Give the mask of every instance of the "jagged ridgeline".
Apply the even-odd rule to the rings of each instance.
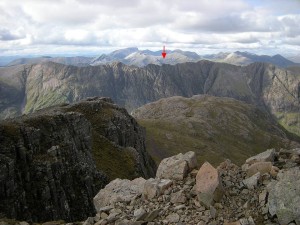
[[[107,65],[80,67],[64,65],[51,62],[33,65],[22,65],[0,68],[0,118],[28,113],[45,107],[66,102],[76,102],[89,96],[104,96],[111,97],[117,104],[126,108],[129,112],[147,103],[166,97],[176,96],[191,97],[198,94],[206,94],[221,97],[230,97],[255,105],[272,114],[280,124],[293,133],[300,135],[299,97],[300,83],[300,67],[281,69],[267,63],[256,63],[243,67],[207,61],[200,61],[196,63],[184,63],[173,65],[164,65],[160,66],[151,64],[141,68],[125,65],[121,63],[115,63]]]
[[[0,209],[1,217],[38,222],[55,220],[78,221],[94,214],[94,208],[92,200],[96,193],[115,177],[122,178],[149,177],[155,175],[156,165],[145,150],[144,137],[144,129],[137,124],[133,117],[128,114],[126,110],[115,105],[108,98],[92,98],[73,105],[63,105],[41,110],[30,115],[0,122]]]

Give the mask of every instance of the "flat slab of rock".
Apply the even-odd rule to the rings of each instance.
[[[297,167],[295,167],[282,172],[277,178],[280,180],[275,181],[268,185],[269,193],[268,199],[269,207],[269,212],[272,216],[277,215],[278,220],[280,224],[288,224],[295,220],[296,224],[300,224],[300,169]]]
[[[100,190],[98,194],[95,196],[93,200],[96,209],[98,213],[103,207],[112,205],[116,202],[129,202],[137,196],[142,194],[146,180],[143,178],[137,178],[131,181],[126,179],[116,179],[109,183],[105,188]]]
[[[252,164],[256,162],[274,162],[275,154],[275,149],[268,149],[268,150],[252,157],[248,158],[246,161],[247,164]]]
[[[247,167],[246,173],[247,171],[247,177],[251,177],[252,176],[258,172],[262,175],[266,173],[270,173],[270,172],[272,169],[272,163],[270,162],[257,162],[253,164],[248,168]]]
[[[184,154],[181,153],[177,155],[167,158],[163,159],[160,164],[157,170],[156,177],[158,178],[162,178],[174,180],[182,180],[187,176],[188,172],[197,167],[197,161],[196,156],[194,152],[191,151]]]
[[[213,167],[210,163],[206,162],[200,168],[196,177],[196,193],[197,191],[199,201],[206,207],[209,208],[209,207],[213,202],[214,199],[217,203],[222,197],[223,193],[223,189],[219,174],[218,175],[218,170]]]

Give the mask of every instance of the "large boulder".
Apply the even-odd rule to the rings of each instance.
[[[197,161],[196,156],[194,152],[191,151],[184,154],[181,153],[177,155],[167,158],[163,159],[160,164],[157,170],[156,177],[158,178],[162,178],[174,180],[182,180],[187,176],[188,172],[197,167]]]
[[[146,180],[143,178],[137,178],[131,181],[126,179],[121,179],[117,178],[104,187],[106,188],[100,190],[98,194],[93,198],[95,209],[96,207],[97,212],[99,212],[101,208],[107,206],[112,205],[116,202],[129,202],[133,199],[142,194]]]
[[[201,167],[196,177],[196,191],[198,196],[199,202],[208,208],[214,201],[217,202],[221,200],[223,193],[223,189],[220,177],[217,169],[214,168],[210,163],[206,162],[201,166]]]
[[[282,171],[277,176],[278,180],[271,183],[268,187],[269,191],[268,202],[269,208],[269,212],[272,216],[277,215],[279,223],[283,225],[284,224],[288,224],[295,220],[296,224],[300,224],[300,169],[297,167],[295,167],[290,169]]]

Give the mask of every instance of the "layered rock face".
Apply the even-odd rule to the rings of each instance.
[[[110,97],[117,103],[130,111],[142,105],[165,97],[176,96],[190,97],[197,94],[205,94],[223,97],[229,97],[244,101],[248,103],[255,104],[272,113],[282,125],[292,132],[300,134],[299,111],[299,87],[300,81],[299,68],[285,69],[280,69],[270,64],[256,63],[243,67],[207,61],[202,61],[195,63],[185,63],[174,65],[165,65],[159,66],[151,64],[143,68],[139,68],[118,63],[108,65],[81,67],[63,65],[50,62],[31,66],[19,66],[0,69],[0,87],[1,96],[11,96],[0,100],[1,118],[16,114],[32,112],[38,109],[64,102],[74,102],[92,96],[105,96]]]
[[[227,160],[222,162],[216,169],[207,162],[199,167],[192,162],[196,159],[195,154],[181,154],[168,158],[159,165],[160,170],[155,177],[147,180],[139,178],[132,181],[116,179],[99,192],[94,199],[97,210],[96,216],[88,218],[83,224],[88,225],[96,224],[101,225],[110,224],[125,225],[179,224],[216,225],[220,224],[231,225],[247,225],[264,224],[275,225],[300,224],[299,197],[300,186],[298,181],[300,174],[300,149],[276,151],[272,149],[248,159],[241,168]],[[183,179],[177,179],[171,169],[173,165],[178,165],[179,162],[186,165],[186,170],[176,169],[177,173]],[[271,164],[271,171],[266,171],[259,166],[262,162]],[[257,167],[257,172],[254,176],[248,173],[252,166]],[[165,175],[163,179],[158,177],[163,171]],[[203,193],[207,194],[203,202]]]
[[[66,221],[78,221],[94,213],[94,208],[92,200],[96,193],[112,179],[119,175],[123,178],[132,178],[140,176],[149,177],[155,175],[155,165],[145,150],[144,143],[144,131],[126,111],[113,104],[110,99],[94,98],[72,105],[59,106],[39,111],[29,116],[25,116],[11,120],[5,120],[0,123],[0,209],[1,217],[14,218],[20,220],[35,221],[44,221],[64,219]],[[119,171],[118,165],[123,167],[125,171]]]

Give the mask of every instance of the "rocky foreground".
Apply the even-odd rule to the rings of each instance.
[[[239,225],[270,224],[300,224],[300,149],[275,151],[271,149],[246,160],[245,164],[241,167],[236,166],[228,160],[222,163],[216,168],[205,162],[198,170],[195,152],[189,152],[164,159],[160,164],[155,178],[148,179],[138,178],[133,181],[117,179],[110,183],[95,196],[94,203],[97,213],[95,217],[89,217],[83,225],[95,224],[99,225],[112,224],[130,224],[134,225],[143,224],[216,224]]]
[[[284,225],[300,225],[300,148],[291,150],[282,149],[278,151],[271,149],[248,159],[243,166],[239,167],[227,160],[215,168],[206,161],[199,169],[194,151],[164,159],[160,164],[155,177],[147,180],[143,178],[137,178],[131,181],[126,179],[116,179],[111,182],[94,197],[94,203],[97,213],[94,217],[89,217],[86,221],[73,223],[87,225],[104,225],[108,224],[129,225],[179,224],[216,225],[222,224],[231,225],[254,225],[264,224],[273,225],[277,224]],[[44,225],[62,224],[63,222],[49,222]],[[1,225],[8,225],[8,222],[0,222]],[[25,221],[18,225],[28,225]]]

